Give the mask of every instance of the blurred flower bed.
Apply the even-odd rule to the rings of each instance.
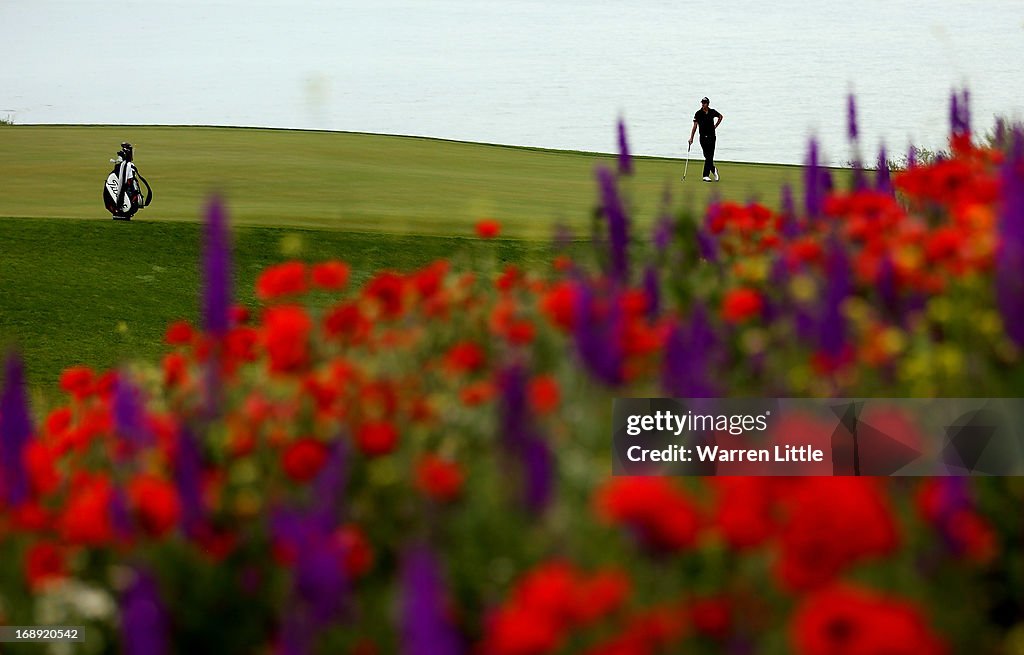
[[[203,325],[171,324],[164,361],[105,372],[69,367],[60,380],[67,399],[38,422],[33,420],[16,354],[7,359],[0,413],[0,625],[87,625],[89,640],[77,652],[354,653],[541,655],[545,654],[796,653],[802,655],[1024,652],[1021,484],[1020,478],[612,478],[609,401],[616,396],[1014,396],[1024,387],[1024,132],[1006,127],[983,146],[970,137],[965,95],[953,94],[950,154],[894,172],[854,169],[850,188],[836,188],[811,145],[801,199],[783,188],[780,211],[755,203],[714,202],[701,217],[665,209],[649,239],[630,233],[629,186],[632,164],[622,126],[618,169],[598,168],[599,206],[594,215],[595,262],[559,254],[547,270],[461,271],[445,260],[414,271],[379,271],[357,289],[344,262],[288,262],[266,269],[257,282],[258,308],[233,307],[226,211],[212,200],[206,218]],[[483,220],[477,236],[497,238],[501,223]]]

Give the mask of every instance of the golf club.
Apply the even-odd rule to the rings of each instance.
[[[692,144],[688,144],[686,159],[684,166],[684,172],[682,178],[685,182],[686,177],[686,173],[688,166],[689,155]]]

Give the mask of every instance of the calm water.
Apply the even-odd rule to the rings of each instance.
[[[420,135],[495,143],[615,152],[615,121],[623,115],[636,153],[682,157],[693,114],[705,94],[725,116],[717,145],[722,160],[800,163],[810,134],[817,134],[833,163],[852,158],[845,136],[846,93],[857,93],[864,156],[884,142],[891,151],[904,152],[910,142],[933,148],[944,145],[948,124],[948,94],[953,85],[970,85],[974,127],[990,129],[995,114],[1024,118],[1024,2],[996,0],[974,3],[951,0],[808,3],[803,1],[691,3],[674,0],[358,0],[95,1],[1,0],[0,9],[0,115],[21,123],[179,124],[270,126]]]

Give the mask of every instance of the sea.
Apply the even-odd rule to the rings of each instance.
[[[718,134],[718,160],[800,164],[812,137],[819,141],[826,161],[836,165],[875,158],[882,147],[894,159],[914,146],[935,151],[948,145],[950,93],[963,88],[969,92],[972,127],[980,137],[993,128],[996,118],[1024,120],[1024,4],[1018,0],[871,0],[836,3],[740,0],[691,2],[676,0],[137,0],[1,0],[0,11],[0,118],[18,124],[131,124],[248,126],[423,136],[488,143],[598,152],[618,151],[617,123],[624,122],[633,154],[684,158],[693,115],[704,95],[725,117]],[[848,138],[849,96],[854,98],[858,139]]]

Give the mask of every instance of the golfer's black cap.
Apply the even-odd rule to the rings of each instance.
[[[701,99],[701,103],[710,103],[709,98],[705,97]]]

